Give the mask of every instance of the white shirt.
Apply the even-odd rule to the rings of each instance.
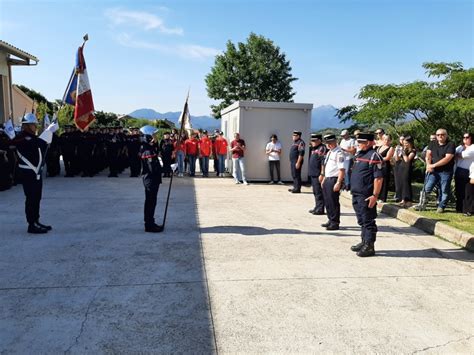
[[[325,177],[337,177],[340,169],[344,169],[345,156],[339,145],[328,152],[325,161],[325,172],[324,170]]]
[[[340,147],[347,150],[348,149],[356,148],[357,146],[355,139],[350,138],[348,139],[342,139],[340,143]],[[353,154],[345,152],[344,151],[345,159],[346,160],[350,160],[353,158]]]
[[[270,142],[266,145],[266,151],[277,150],[279,150],[281,153],[282,146],[280,142],[279,144],[278,140],[276,143]],[[268,160],[271,161],[279,161],[280,159],[280,153],[274,152],[270,152],[272,153],[268,154]]]
[[[463,150],[463,146],[459,145],[456,149],[456,154],[462,153],[462,158],[458,159],[456,163],[458,168],[466,169],[469,170],[471,165],[474,161],[474,143],[469,146],[465,148],[467,149]]]

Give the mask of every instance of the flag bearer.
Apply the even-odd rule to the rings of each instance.
[[[154,127],[147,125],[140,129],[143,135],[143,141],[140,150],[140,155],[142,163],[142,172],[143,182],[145,189],[144,219],[146,232],[158,233],[163,231],[163,226],[155,223],[154,217],[159,187],[162,182],[162,167],[158,158],[159,150],[159,145],[153,136],[158,130]]]
[[[47,146],[51,143],[53,134],[58,128],[57,123],[50,124],[38,138],[36,135],[38,121],[36,117],[33,113],[27,113],[22,120],[22,131],[15,139],[13,143],[17,150],[17,154],[19,158],[19,172],[25,196],[25,210],[28,227],[28,233],[40,234],[46,233],[53,228],[50,226],[44,225],[39,222],[40,214],[40,203],[42,195],[42,170],[44,166],[45,155]]]
[[[353,206],[356,213],[358,223],[361,227],[361,242],[351,247],[351,250],[356,252],[359,257],[366,257],[375,255],[374,244],[376,240],[377,227],[375,220],[377,216],[376,204],[382,186],[383,178],[382,168],[383,158],[373,149],[374,135],[366,133],[360,133],[357,137],[357,141],[359,150],[355,158],[355,162],[352,170],[351,189]]]

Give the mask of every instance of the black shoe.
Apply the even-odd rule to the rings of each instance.
[[[314,214],[316,213],[316,210],[314,209],[312,209],[308,211],[309,213]]]
[[[163,231],[165,227],[158,225],[155,224],[150,226],[145,226],[145,232],[158,233]]]
[[[292,190],[291,193],[301,193],[301,191],[299,190]]]
[[[316,215],[325,215],[325,212],[323,211],[317,211],[312,214]]]
[[[351,246],[351,250],[355,252],[357,252],[361,250],[364,244],[362,241],[361,242],[355,245]]]
[[[326,228],[326,230],[339,230],[339,225],[333,224],[331,225],[330,223]]]
[[[325,228],[329,226],[330,224],[330,222],[325,222],[327,223],[321,224],[322,225],[320,226]]]
[[[357,256],[362,257],[367,257],[374,256],[375,254],[374,244],[372,243],[364,243],[364,244],[360,250],[360,251],[357,252]]]
[[[291,188],[287,190],[290,192],[293,192],[294,190],[295,189]]]
[[[43,234],[47,233],[47,231],[46,229],[41,227],[35,223],[31,224],[29,224],[27,232],[29,233],[36,234]]]
[[[47,231],[51,231],[52,230],[52,226],[48,225],[45,225],[41,223],[38,220],[35,224],[40,227],[46,229]]]

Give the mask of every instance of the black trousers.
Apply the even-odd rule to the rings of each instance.
[[[22,179],[22,184],[25,196],[25,209],[26,219],[29,225],[39,220],[40,216],[39,212],[40,210],[40,203],[42,196],[42,180],[32,179],[28,178],[26,179]]]
[[[298,170],[296,167],[296,161],[290,161],[291,171],[292,176],[293,180],[293,190],[296,191],[300,191],[301,189],[302,182],[301,177],[301,171],[302,163],[301,166]]]
[[[136,156],[134,155],[131,157],[129,157],[130,172],[130,176],[135,177],[140,175],[141,167],[141,162],[139,158],[138,157],[138,152]]]
[[[318,213],[324,213],[324,199],[323,194],[322,187],[319,181],[319,176],[313,176],[309,178],[311,179],[311,181],[313,194],[315,199],[315,211]]]
[[[358,194],[352,194],[352,203],[354,210],[356,214],[358,224],[361,226],[361,236],[362,240],[366,243],[374,243],[376,239],[377,228],[375,220],[377,216],[376,205],[372,208],[368,208],[368,201],[364,200],[369,196],[365,196]]]
[[[276,181],[281,181],[280,168],[280,161],[278,160],[274,161],[269,161],[269,163],[270,177],[271,181],[275,181],[274,176],[274,170],[276,170],[278,180]]]
[[[323,183],[322,188],[323,197],[324,201],[324,205],[326,208],[326,212],[330,225],[340,225],[340,207],[339,198],[340,192],[334,192],[333,189],[337,181],[337,177],[326,177]]]
[[[456,212],[463,212],[463,204],[465,197],[466,185],[469,184],[470,179],[469,178],[469,169],[457,168],[455,172],[455,185],[456,207]]]
[[[145,194],[144,213],[144,221],[146,226],[152,226],[155,222],[154,215],[157,202],[157,197],[159,189],[159,183],[158,183],[144,179]]]
[[[463,213],[469,213],[474,214],[474,184],[472,184],[468,182],[465,187],[465,197],[463,203]]]

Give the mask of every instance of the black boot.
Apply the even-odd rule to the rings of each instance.
[[[44,228],[43,228],[35,223],[31,223],[33,224],[29,224],[27,232],[29,233],[36,234],[43,234],[47,233],[47,230]]]
[[[357,256],[362,257],[367,257],[374,256],[375,254],[374,243],[364,243],[364,244],[360,250],[360,251],[357,252]]]
[[[165,227],[155,224],[151,225],[145,225],[145,232],[158,233],[162,232],[164,228]]]
[[[351,245],[351,250],[355,252],[357,252],[361,250],[364,244],[362,241],[357,244],[352,246]]]
[[[48,225],[45,225],[41,223],[38,221],[37,220],[35,224],[41,227],[42,228],[48,230],[46,231],[50,231],[52,230],[52,226]]]
[[[327,228],[330,224],[329,220],[328,222],[327,222],[323,224],[321,224],[321,227]]]
[[[329,224],[326,228],[326,230],[330,230],[328,231],[335,230],[339,230],[339,225],[337,224]]]
[[[310,209],[308,212],[312,214],[315,214],[316,213],[316,209],[314,208],[315,209]]]

